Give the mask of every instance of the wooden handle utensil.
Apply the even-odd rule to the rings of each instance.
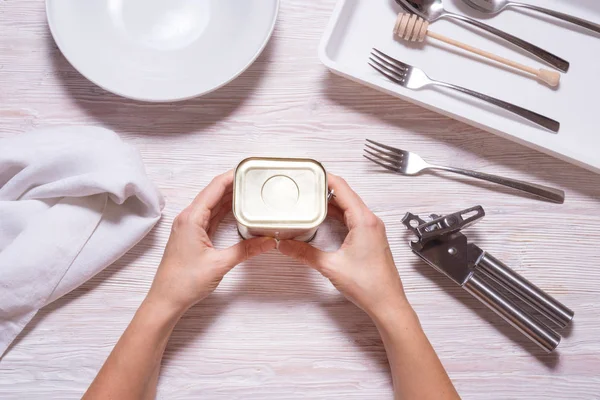
[[[536,69],[482,50],[439,34],[428,30],[429,22],[413,14],[399,13],[394,29],[395,36],[403,40],[412,41],[423,42],[426,36],[428,36],[470,52],[533,75],[539,80],[552,87],[558,86],[561,76],[558,72],[541,68]]]

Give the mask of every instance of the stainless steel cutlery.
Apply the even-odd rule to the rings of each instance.
[[[504,101],[463,87],[445,82],[434,80],[428,77],[425,72],[417,68],[402,62],[376,49],[373,49],[369,62],[372,67],[392,81],[405,88],[417,90],[432,85],[440,86],[452,89],[490,103],[537,124],[553,132],[558,132],[560,127],[560,123],[545,116]]]
[[[444,9],[442,0],[394,0],[401,6],[408,11],[418,15],[429,22],[433,22],[440,19],[453,19],[465,22],[484,30],[522,48],[523,49],[562,71],[567,72],[569,68],[569,62],[537,46],[517,37],[467,16],[449,12]]]
[[[367,139],[364,157],[382,167],[399,174],[406,175],[417,175],[426,170],[438,170],[450,172],[495,183],[516,189],[539,197],[555,203],[564,203],[565,195],[562,190],[512,179],[475,171],[451,167],[434,165],[429,164],[418,155],[414,153],[396,148]]]
[[[477,11],[488,14],[497,14],[508,8],[521,8],[538,12],[566,21],[585,28],[595,32],[600,33],[600,24],[589,21],[570,15],[545,8],[524,3],[506,0],[461,0],[466,4]]]
[[[429,30],[429,23],[415,14],[409,13],[399,13],[394,28],[394,34],[397,39],[407,41],[416,42],[424,42],[427,36],[431,37],[448,44],[492,60],[513,69],[529,74],[534,77],[552,87],[558,87],[561,76],[558,71],[550,70],[541,68],[537,69],[500,56],[496,54],[476,48],[467,44],[451,38]]]

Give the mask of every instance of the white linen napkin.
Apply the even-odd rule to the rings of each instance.
[[[124,143],[114,132],[99,127],[63,127],[38,130],[0,140],[0,357],[19,333],[33,317],[39,309],[74,289],[117,260],[146,235],[160,218],[164,203],[161,195],[146,175],[140,155],[135,148]]]

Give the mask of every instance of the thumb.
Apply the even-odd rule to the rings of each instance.
[[[223,258],[224,263],[228,270],[229,270],[244,261],[273,249],[276,247],[276,243],[275,239],[266,237],[261,237],[259,238],[255,238],[244,240],[229,248],[220,251]]]
[[[279,242],[278,250],[283,254],[293,258],[300,262],[314,268],[321,273],[326,264],[326,260],[328,253],[322,251],[304,242],[289,240],[283,240]]]

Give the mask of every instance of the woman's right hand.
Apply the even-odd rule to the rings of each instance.
[[[328,178],[330,188],[334,191],[335,197],[329,206],[328,215],[342,221],[350,231],[340,249],[332,253],[324,252],[306,243],[288,240],[279,242],[279,251],[315,269],[331,281],[342,294],[376,320],[383,318],[387,315],[408,306],[400,277],[396,268],[387,238],[383,222],[371,212],[361,199],[342,178],[329,173]]]

